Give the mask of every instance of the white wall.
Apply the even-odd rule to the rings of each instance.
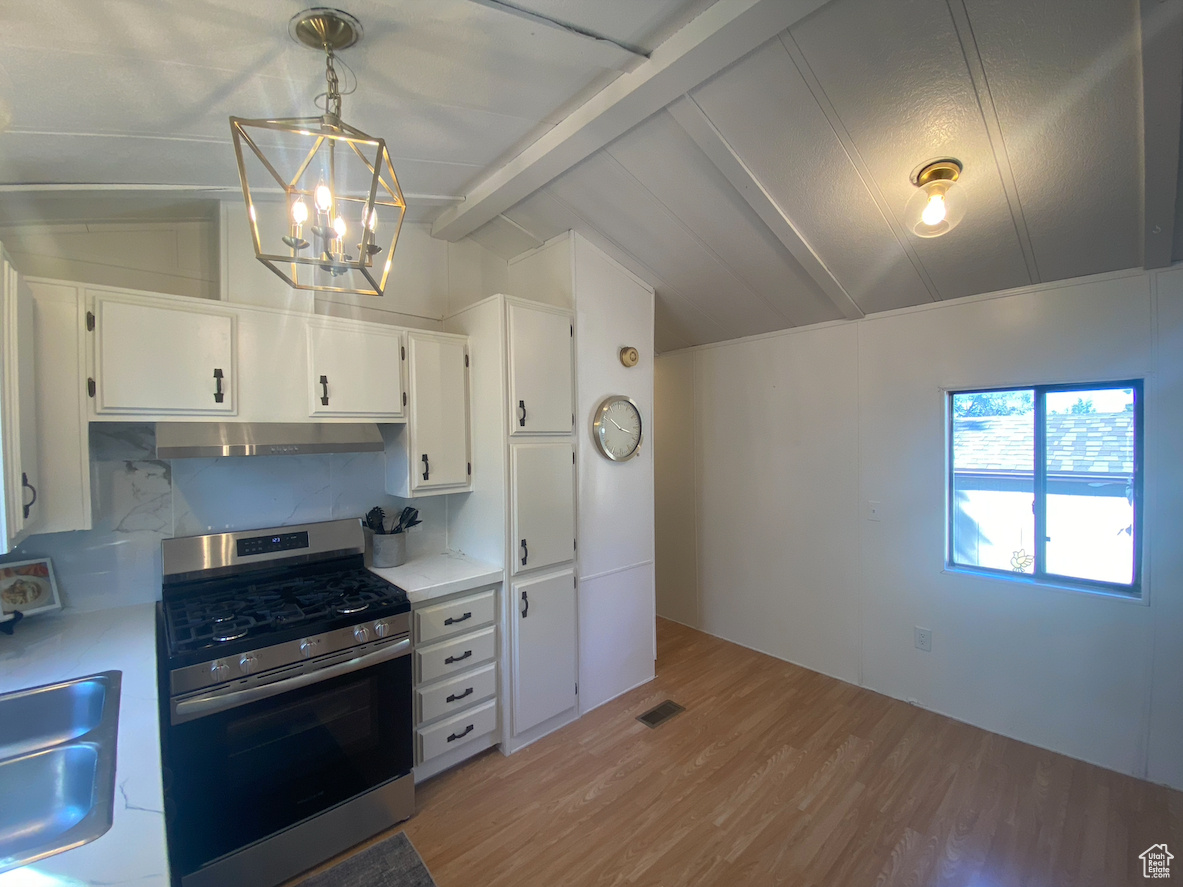
[[[974,724],[1117,770],[1183,787],[1183,568],[1175,541],[1183,521],[1183,294],[1183,272],[1115,275],[936,305],[682,352],[659,360],[659,389],[694,388],[695,474],[687,479],[685,454],[657,467],[659,493],[693,483],[696,507],[699,628]],[[943,388],[1116,379],[1146,377],[1147,603],[944,572],[945,437]],[[676,592],[690,595],[686,564],[670,565],[670,547],[659,548],[660,612],[685,621],[695,608]],[[915,625],[933,629],[932,653],[913,648]],[[867,500],[881,502],[879,522],[865,519]],[[683,507],[659,502],[659,515]]]
[[[6,225],[0,228],[0,238],[21,274],[203,298],[217,298],[219,287],[218,260],[219,251],[218,226],[214,219],[191,218],[171,220],[48,222]]]
[[[581,711],[587,711],[654,677],[655,652],[654,555],[654,491],[653,452],[648,438],[653,416],[653,291],[583,238],[574,235],[569,242],[574,254],[576,367],[577,373],[578,525],[579,695]],[[596,410],[606,396],[628,395],[640,409],[644,438],[638,456],[624,463],[609,462],[596,451],[590,433]],[[636,367],[624,368],[619,359],[619,350],[626,346],[636,346],[641,357]],[[570,255],[565,244],[557,244],[553,252]]]

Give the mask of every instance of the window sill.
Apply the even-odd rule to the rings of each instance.
[[[1145,582],[1140,593],[1135,594],[1064,581],[1056,581],[1044,579],[1022,578],[1018,575],[1012,576],[947,565],[940,571],[944,574],[1002,583],[1012,587],[1019,586],[1092,597],[1145,606],[1149,603]]]

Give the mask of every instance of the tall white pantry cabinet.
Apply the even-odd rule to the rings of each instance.
[[[577,234],[566,234],[510,262],[510,288],[516,296],[497,295],[470,306],[445,321],[448,331],[468,335],[471,358],[473,489],[449,508],[449,545],[505,569],[501,632],[507,648],[502,655],[502,748],[508,754],[655,676],[655,617],[652,439],[654,290]],[[630,396],[641,410],[645,438],[639,456],[625,463],[608,462],[594,450],[591,425],[597,405],[612,393]],[[619,350],[636,346],[642,358],[636,367],[622,366]]]
[[[502,715],[502,747],[508,754],[577,717],[577,639],[574,559],[576,550],[574,408],[574,315],[568,310],[497,295],[474,305],[446,321],[448,331],[468,335],[471,361],[473,468],[473,491],[449,509],[449,543],[477,558],[505,566],[506,580],[502,604],[502,700],[508,700]]]

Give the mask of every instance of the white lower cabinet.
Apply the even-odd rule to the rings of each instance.
[[[488,700],[482,704],[432,725],[420,728],[417,732],[418,755],[420,760],[427,761],[459,748],[493,732],[497,726],[497,700]]]
[[[414,648],[414,694],[416,777],[422,780],[496,743],[499,724],[497,616],[497,587],[484,587],[413,607],[412,624]]]
[[[577,661],[576,608],[574,570],[569,568],[557,573],[515,582],[512,587],[513,613],[512,649],[513,659],[513,731],[516,736],[551,718],[573,708],[576,704]]]

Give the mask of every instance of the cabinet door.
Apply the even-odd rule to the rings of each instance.
[[[573,560],[575,529],[573,448],[569,441],[548,443],[524,443],[511,446],[513,501],[512,574],[539,569]]]
[[[101,414],[234,414],[236,410],[235,318],[232,314],[185,307],[151,305],[104,295],[95,297],[94,310],[96,316],[95,349],[96,386],[95,411]]]
[[[386,418],[403,418],[404,412],[401,361],[402,333],[394,329],[367,329],[358,325],[335,325],[330,322],[316,321],[308,325],[308,355],[310,416],[344,416]]]
[[[511,435],[536,433],[570,433],[574,425],[572,390],[572,322],[571,314],[510,304],[508,308],[508,328],[511,408]]]
[[[408,336],[410,463],[412,491],[467,484],[469,455],[466,357],[467,345],[465,338],[410,332]]]
[[[2,435],[3,485],[3,533],[0,537],[0,553],[6,552],[40,523],[41,510],[37,502],[38,466],[36,396],[34,372],[34,346],[35,336],[31,293],[7,258],[3,256],[3,277],[0,299],[3,309],[3,342],[0,347],[3,365],[0,390],[0,431]]]
[[[514,606],[513,623],[513,731],[518,735],[546,720],[572,708],[576,703],[576,602],[573,570],[568,570],[558,574],[519,582],[512,585]]]

